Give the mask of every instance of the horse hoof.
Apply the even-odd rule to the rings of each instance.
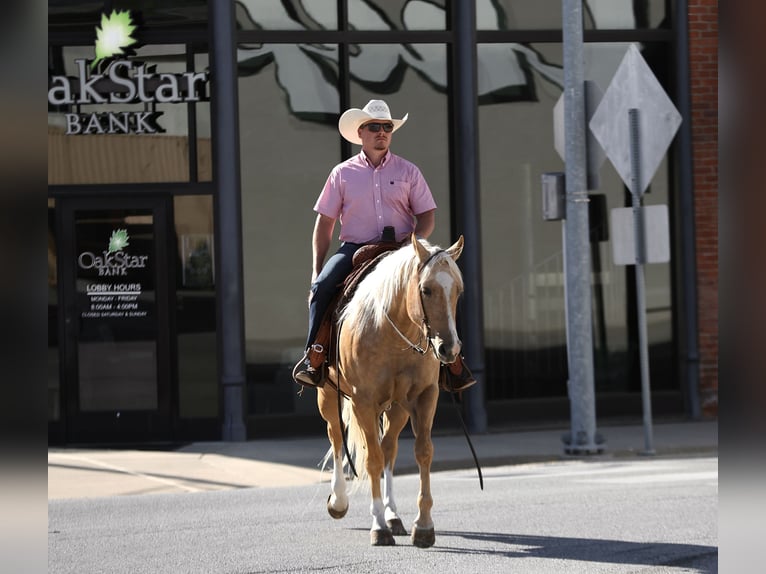
[[[387,526],[391,529],[393,536],[406,536],[407,532],[402,522],[399,518],[396,518],[391,520],[387,521]]]
[[[332,518],[336,519],[340,519],[344,517],[348,510],[348,504],[344,509],[340,510],[335,509],[331,504],[332,495],[329,495],[327,503],[327,508],[328,512]]]
[[[395,540],[391,531],[391,530],[386,529],[384,530],[371,530],[370,534],[371,538],[371,546],[395,546]]]
[[[429,548],[435,544],[435,532],[433,528],[427,529],[418,528],[417,526],[413,526],[411,539],[414,546],[421,548]]]

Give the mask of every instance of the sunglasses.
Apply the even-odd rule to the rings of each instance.
[[[371,132],[376,133],[383,129],[384,132],[389,133],[393,131],[394,127],[393,123],[382,123],[372,122],[374,123],[369,123],[364,126],[366,128]]]

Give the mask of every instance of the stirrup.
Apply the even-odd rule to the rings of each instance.
[[[306,354],[294,367],[292,373],[293,380],[304,387],[316,388],[320,388],[324,386],[325,378],[325,367],[323,363],[319,369],[312,368],[308,362],[307,355]]]
[[[440,365],[439,384],[440,389],[453,393],[460,392],[472,386],[477,382],[463,360],[463,369],[460,375],[453,374],[448,365],[444,364]]]

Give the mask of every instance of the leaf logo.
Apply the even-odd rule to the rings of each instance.
[[[113,231],[109,241],[108,249],[108,253],[111,253],[121,251],[130,244],[128,241],[129,237],[127,231],[124,229],[118,229]]]
[[[93,70],[100,61],[119,55],[125,55],[124,49],[138,41],[130,35],[136,30],[137,26],[134,25],[129,11],[125,10],[114,10],[108,15],[102,13],[101,23],[100,27],[96,26],[95,59],[90,66]]]

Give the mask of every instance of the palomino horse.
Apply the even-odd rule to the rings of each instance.
[[[415,438],[414,452],[420,475],[417,516],[412,527],[412,543],[419,547],[431,547],[435,542],[430,475],[433,452],[431,433],[439,392],[438,379],[440,363],[453,363],[461,349],[455,322],[456,303],[463,290],[462,274],[455,262],[463,250],[463,237],[446,250],[412,236],[410,243],[386,255],[360,283],[339,317],[338,366],[331,365],[328,377],[346,396],[342,417],[348,424],[348,445],[360,474],[369,478],[371,489],[371,545],[394,545],[394,535],[406,535],[393,496],[393,474],[398,448],[398,436],[410,419]],[[333,518],[341,518],[347,513],[349,502],[343,468],[344,446],[337,391],[329,383],[318,391],[319,411],[327,423],[333,461],[332,492],[327,503],[328,511]]]

